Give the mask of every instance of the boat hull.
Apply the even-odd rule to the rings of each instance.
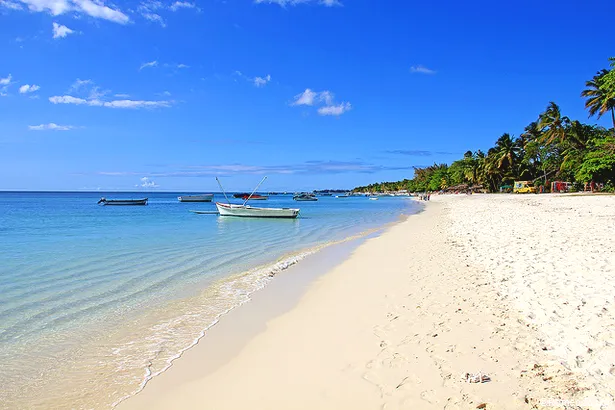
[[[100,204],[104,206],[140,206],[147,205],[148,199],[149,198],[145,198],[143,199],[138,199],[132,200],[134,199],[126,200],[100,200],[99,203]]]
[[[256,218],[278,218],[295,219],[299,214],[300,210],[295,208],[260,208],[248,206],[230,204],[216,203],[216,206],[221,217],[222,216],[247,217]]]
[[[214,194],[203,194],[205,195],[201,195],[179,196],[178,198],[179,202],[212,202]]]

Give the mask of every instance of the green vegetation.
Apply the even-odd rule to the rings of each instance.
[[[437,191],[457,186],[480,186],[490,192],[498,192],[501,187],[512,186],[515,180],[534,181],[535,186],[545,185],[554,180],[571,182],[579,186],[591,182],[604,184],[606,190],[613,190],[615,185],[615,57],[610,59],[610,70],[602,69],[590,80],[586,82],[586,89],[581,93],[590,117],[598,118],[609,113],[614,127],[609,130],[600,126],[585,124],[562,115],[559,106],[551,101],[543,113],[516,138],[507,133],[503,134],[486,153],[480,150],[466,152],[462,158],[450,164],[437,164],[422,168],[415,168],[414,178],[395,182],[384,182],[355,188],[355,192],[377,192],[407,190],[411,192]]]

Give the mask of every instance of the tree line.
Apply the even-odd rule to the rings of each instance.
[[[535,121],[531,122],[517,138],[505,133],[497,139],[494,146],[486,151],[467,151],[462,158],[449,164],[442,163],[414,169],[414,178],[393,182],[383,182],[355,188],[355,192],[379,192],[405,190],[412,192],[437,191],[461,185],[480,187],[490,192],[497,192],[502,187],[508,187],[515,181],[532,181],[535,186],[544,185],[548,191],[550,181],[565,181],[576,185],[577,189],[588,183],[604,184],[604,190],[614,191],[615,182],[615,57],[609,59],[611,68],[601,70],[590,80],[586,82],[586,88],[581,93],[590,117],[600,118],[605,115],[610,115],[613,125],[611,129],[583,123],[563,115],[558,105],[552,101]]]

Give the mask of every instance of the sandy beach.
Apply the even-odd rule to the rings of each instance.
[[[140,394],[121,403],[119,409],[207,408],[212,409],[436,409],[615,408],[615,271],[615,196],[466,195],[433,197],[423,211],[387,229],[382,235],[368,239],[335,266],[312,265],[310,275],[285,295],[284,281],[293,283],[292,270],[283,273],[250,302],[226,316],[194,348],[186,352],[168,371],[152,380]],[[485,383],[469,383],[467,375],[484,376]]]

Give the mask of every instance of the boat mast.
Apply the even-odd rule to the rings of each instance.
[[[265,176],[252,192],[249,196],[244,202],[242,205],[243,207],[247,203],[254,194],[256,191],[260,186],[267,178],[267,176]]]
[[[218,178],[219,177],[216,177],[216,181],[217,181],[219,186],[229,205],[231,204],[229,199],[225,192],[224,188],[223,188],[221,183]]]

